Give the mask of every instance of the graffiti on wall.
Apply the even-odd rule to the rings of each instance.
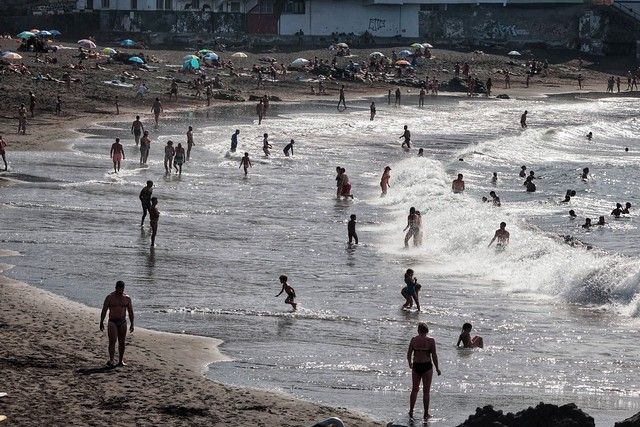
[[[176,34],[185,33],[235,33],[244,31],[246,27],[244,17],[241,13],[219,13],[195,11],[177,12],[154,11],[150,12],[101,11],[100,17],[101,21],[101,28],[119,32],[145,32],[172,33]]]
[[[444,36],[449,39],[459,39],[464,38],[465,31],[464,30],[464,20],[456,18],[452,18],[450,19],[445,19],[443,27],[444,32]]]
[[[377,18],[370,18],[369,21],[368,30],[371,31],[375,32],[381,30],[379,29],[385,28],[386,22],[386,20]]]

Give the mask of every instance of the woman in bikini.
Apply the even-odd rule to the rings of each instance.
[[[412,371],[412,389],[410,397],[410,407],[409,416],[413,420],[413,412],[419,391],[421,381],[423,384],[423,394],[424,416],[425,420],[431,417],[429,413],[430,391],[434,366],[438,375],[442,375],[438,365],[438,359],[436,351],[436,343],[434,339],[427,336],[429,330],[427,325],[422,322],[418,324],[418,335],[412,338],[408,346],[407,358],[409,366]]]

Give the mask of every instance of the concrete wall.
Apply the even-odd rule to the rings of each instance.
[[[233,34],[246,32],[246,15],[239,13],[222,13],[191,11],[158,11],[146,12],[124,11],[103,11],[97,12],[100,16],[100,30],[107,32],[122,32],[131,33],[144,32],[167,33]]]
[[[279,23],[279,34],[284,35],[290,35],[302,29],[306,35],[329,35],[333,32],[339,32],[361,34],[367,30],[376,37],[394,37],[400,35],[404,37],[419,37],[419,12],[420,6],[416,4],[404,5],[364,5],[363,0],[346,0],[342,1],[326,0],[306,0],[305,14],[282,14]]]

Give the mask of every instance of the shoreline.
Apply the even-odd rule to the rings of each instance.
[[[0,297],[4,303],[0,315],[0,329],[3,333],[3,345],[0,349],[0,365],[5,373],[5,381],[1,391],[9,394],[0,401],[0,412],[8,417],[9,425],[25,425],[33,423],[60,425],[60,419],[80,418],[89,425],[102,425],[112,421],[112,411],[136,421],[136,425],[213,425],[219,422],[224,425],[309,426],[330,416],[338,416],[350,426],[377,426],[382,424],[362,414],[296,399],[285,394],[226,385],[208,378],[205,374],[209,364],[230,360],[218,350],[221,340],[201,336],[163,332],[137,327],[133,333],[127,335],[126,367],[106,369],[107,349],[107,334],[98,330],[99,310],[5,276],[11,265],[0,262]],[[21,256],[13,251],[1,250],[0,256]]]

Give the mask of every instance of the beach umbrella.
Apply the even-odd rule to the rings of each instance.
[[[39,31],[36,35],[36,36],[41,37],[49,37],[53,35],[51,32],[44,30],[43,31]]]
[[[381,58],[386,56],[381,52],[377,51],[376,51],[377,52],[373,52],[368,56],[373,57]]]
[[[512,50],[514,51],[510,51],[507,55],[512,56],[521,56],[521,52],[520,54],[518,51]]]
[[[136,44],[133,40],[129,39],[124,39],[126,40],[122,40],[120,43],[121,46],[130,47],[135,45]]]
[[[310,61],[306,59],[302,58],[298,58],[291,62],[290,66],[294,68],[302,68],[308,64],[309,64]]]
[[[235,58],[246,58],[248,57],[247,54],[246,54],[242,52],[235,52],[237,53],[233,53],[231,56]]]
[[[24,39],[28,39],[34,36],[35,34],[32,32],[27,31],[23,31],[16,36],[19,38]]]
[[[189,60],[193,59],[197,59],[199,58],[195,55],[186,55],[183,59],[182,58],[183,62],[189,61]]]
[[[62,33],[58,30],[53,29],[48,31],[50,32],[52,36],[57,37],[55,36],[60,36]]]
[[[347,44],[342,42],[343,43],[337,43],[336,46],[337,47],[346,49],[347,47],[348,49],[348,45]]]
[[[414,43],[409,46],[415,49],[422,49],[425,47],[422,44],[418,43]]]
[[[1,57],[4,59],[9,60],[21,60],[22,58],[22,56],[14,52],[4,52]]]
[[[213,53],[213,51],[208,49],[202,49],[198,51],[199,54],[204,55],[208,54],[209,53]]]
[[[102,52],[107,55],[113,55],[117,53],[117,51],[116,50],[112,48],[107,47],[103,49]]]
[[[96,44],[92,41],[87,39],[83,39],[76,42],[82,47],[88,49],[94,49],[96,48]]]
[[[33,28],[34,29],[28,30],[33,33],[34,33],[34,34],[39,32],[41,30],[37,29]]]
[[[431,49],[434,47],[430,44],[428,43],[424,43],[421,45],[425,48]]]
[[[182,68],[184,70],[192,70],[199,69],[200,67],[200,62],[197,58],[193,58],[184,62]]]
[[[213,52],[211,52],[207,54],[202,58],[206,61],[209,61],[214,62],[219,60],[219,56]]]
[[[133,56],[129,58],[128,57],[128,62],[139,64],[144,64],[144,60],[141,58],[137,56]]]
[[[405,49],[405,50],[400,51],[398,54],[399,57],[407,57],[412,55],[414,54],[410,51]]]
[[[411,65],[408,61],[404,60],[399,60],[394,63],[398,66],[409,66]]]

